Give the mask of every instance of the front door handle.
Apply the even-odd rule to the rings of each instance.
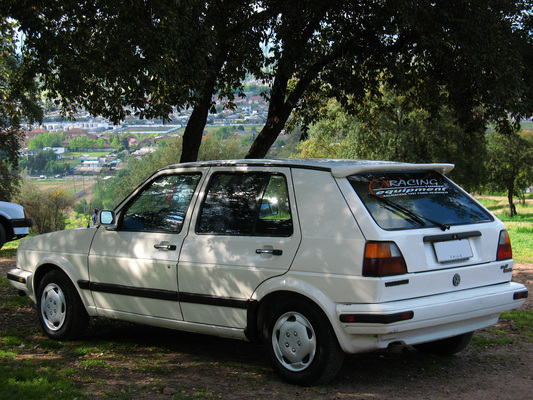
[[[255,253],[256,252],[258,254],[268,254],[277,256],[281,256],[283,253],[283,251],[279,249],[268,249],[265,248],[261,249],[256,249]]]
[[[155,246],[153,247],[160,250],[175,251],[177,248],[177,246],[162,242],[162,243],[153,245]]]

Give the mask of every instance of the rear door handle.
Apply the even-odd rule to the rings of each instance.
[[[160,250],[175,251],[177,248],[177,246],[162,242],[162,243],[153,245],[155,246],[153,247]]]
[[[268,254],[277,256],[281,256],[283,253],[283,251],[279,249],[268,249],[265,248],[261,249],[256,249],[255,253],[256,252],[258,254]]]

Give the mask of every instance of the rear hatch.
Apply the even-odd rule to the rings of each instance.
[[[408,272],[399,276],[379,276],[389,288],[398,286],[397,290],[387,289],[388,295],[380,296],[381,301],[400,298],[415,297],[511,281],[512,262],[509,251],[502,261],[497,261],[498,246],[505,234],[504,225],[471,196],[442,174],[430,169],[423,170],[367,171],[350,175],[345,182],[343,192],[350,191],[358,196],[346,195],[347,199],[367,241],[395,243],[398,257],[403,257]]]

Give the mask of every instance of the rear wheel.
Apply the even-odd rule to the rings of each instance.
[[[264,331],[265,346],[273,368],[280,377],[287,382],[299,385],[308,385],[325,383],[334,377],[342,365],[344,354],[338,343],[334,332],[328,320],[321,310],[301,299],[288,299],[275,304],[272,308],[266,319]]]
[[[474,332],[471,332],[448,338],[426,343],[421,344],[413,346],[419,351],[425,353],[429,353],[444,356],[452,355],[457,353],[463,350],[467,347],[471,340],[473,336]]]
[[[74,286],[68,277],[62,271],[54,270],[47,273],[44,277],[39,287],[37,299],[38,303],[39,322],[46,335],[55,340],[68,340],[77,338],[83,334],[89,322],[89,317],[81,300]]]

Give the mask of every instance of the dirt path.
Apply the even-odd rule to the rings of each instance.
[[[501,399],[531,399],[533,392],[533,344],[530,339],[521,336],[508,321],[502,320],[494,327],[477,331],[472,344],[464,351],[453,357],[445,358],[420,354],[411,349],[400,353],[383,352],[348,357],[336,379],[326,386],[302,388],[283,383],[272,373],[261,345],[105,320],[93,320],[82,346],[113,347],[111,356],[107,350],[80,355],[76,354],[79,343],[74,342],[61,344],[56,348],[43,346],[44,338],[38,326],[35,310],[30,307],[22,307],[15,311],[0,313],[0,325],[2,329],[13,324],[26,327],[30,333],[27,339],[33,345],[25,347],[17,359],[46,359],[50,364],[78,371],[71,376],[80,383],[84,393],[93,399],[124,398],[163,399],[183,398],[260,399],[358,399],[362,400],[387,399],[469,399],[478,400]],[[514,279],[528,286],[531,294],[533,278],[533,264],[515,264]],[[6,272],[14,266],[14,258],[0,258],[0,274],[5,277]],[[103,367],[80,367],[85,360],[101,360]],[[12,288],[0,286],[0,296],[14,293]],[[503,326],[509,331],[502,343],[495,344],[500,338]],[[529,297],[524,309],[533,309],[533,298]]]

